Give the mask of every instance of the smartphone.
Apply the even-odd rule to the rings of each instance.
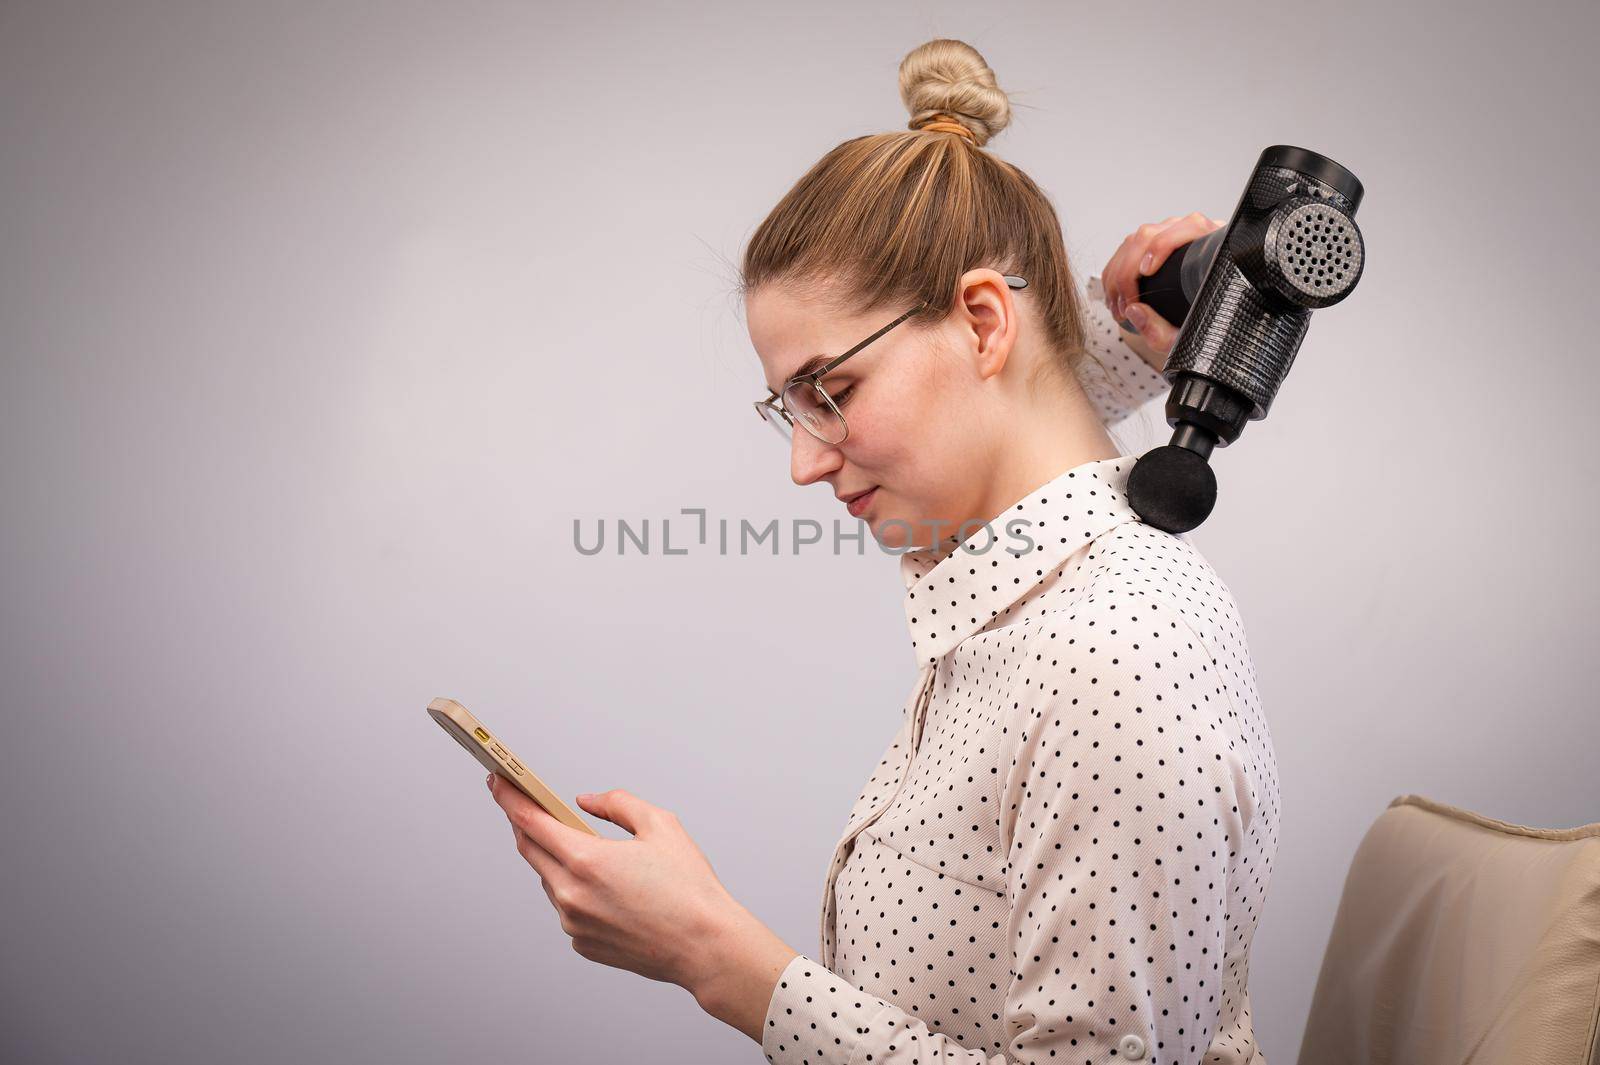
[[[600,835],[540,780],[499,740],[486,729],[479,720],[455,700],[442,697],[433,700],[427,707],[428,714],[485,767],[507,779],[543,809],[565,825],[594,836]]]

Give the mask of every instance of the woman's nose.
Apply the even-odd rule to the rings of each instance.
[[[795,425],[791,443],[791,476],[795,483],[802,486],[814,482],[826,474],[838,468],[842,460],[842,455],[837,446],[821,441],[801,426]]]

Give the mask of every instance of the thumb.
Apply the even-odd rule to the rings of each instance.
[[[636,836],[645,820],[650,804],[622,789],[613,789],[604,793],[597,794],[585,793],[577,796],[577,801],[584,810],[619,826]]]
[[[1170,352],[1177,336],[1177,329],[1164,318],[1147,305],[1140,302],[1128,303],[1124,310],[1125,315],[1151,347],[1159,353],[1166,354]]]

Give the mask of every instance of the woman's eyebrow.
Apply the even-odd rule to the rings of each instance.
[[[828,355],[814,355],[798,366],[784,382],[786,384],[795,377],[801,376],[827,363],[833,357]],[[781,388],[773,390],[769,384],[769,391],[776,393],[781,392]]]
[[[820,354],[809,358],[793,371],[791,378],[798,377],[817,369],[831,360],[832,356]]]

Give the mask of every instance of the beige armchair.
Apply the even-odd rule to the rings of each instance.
[[[1519,826],[1409,794],[1395,798],[1365,834],[1350,865],[1319,975],[1297,1065],[1600,1065],[1600,822],[1563,830]]]

